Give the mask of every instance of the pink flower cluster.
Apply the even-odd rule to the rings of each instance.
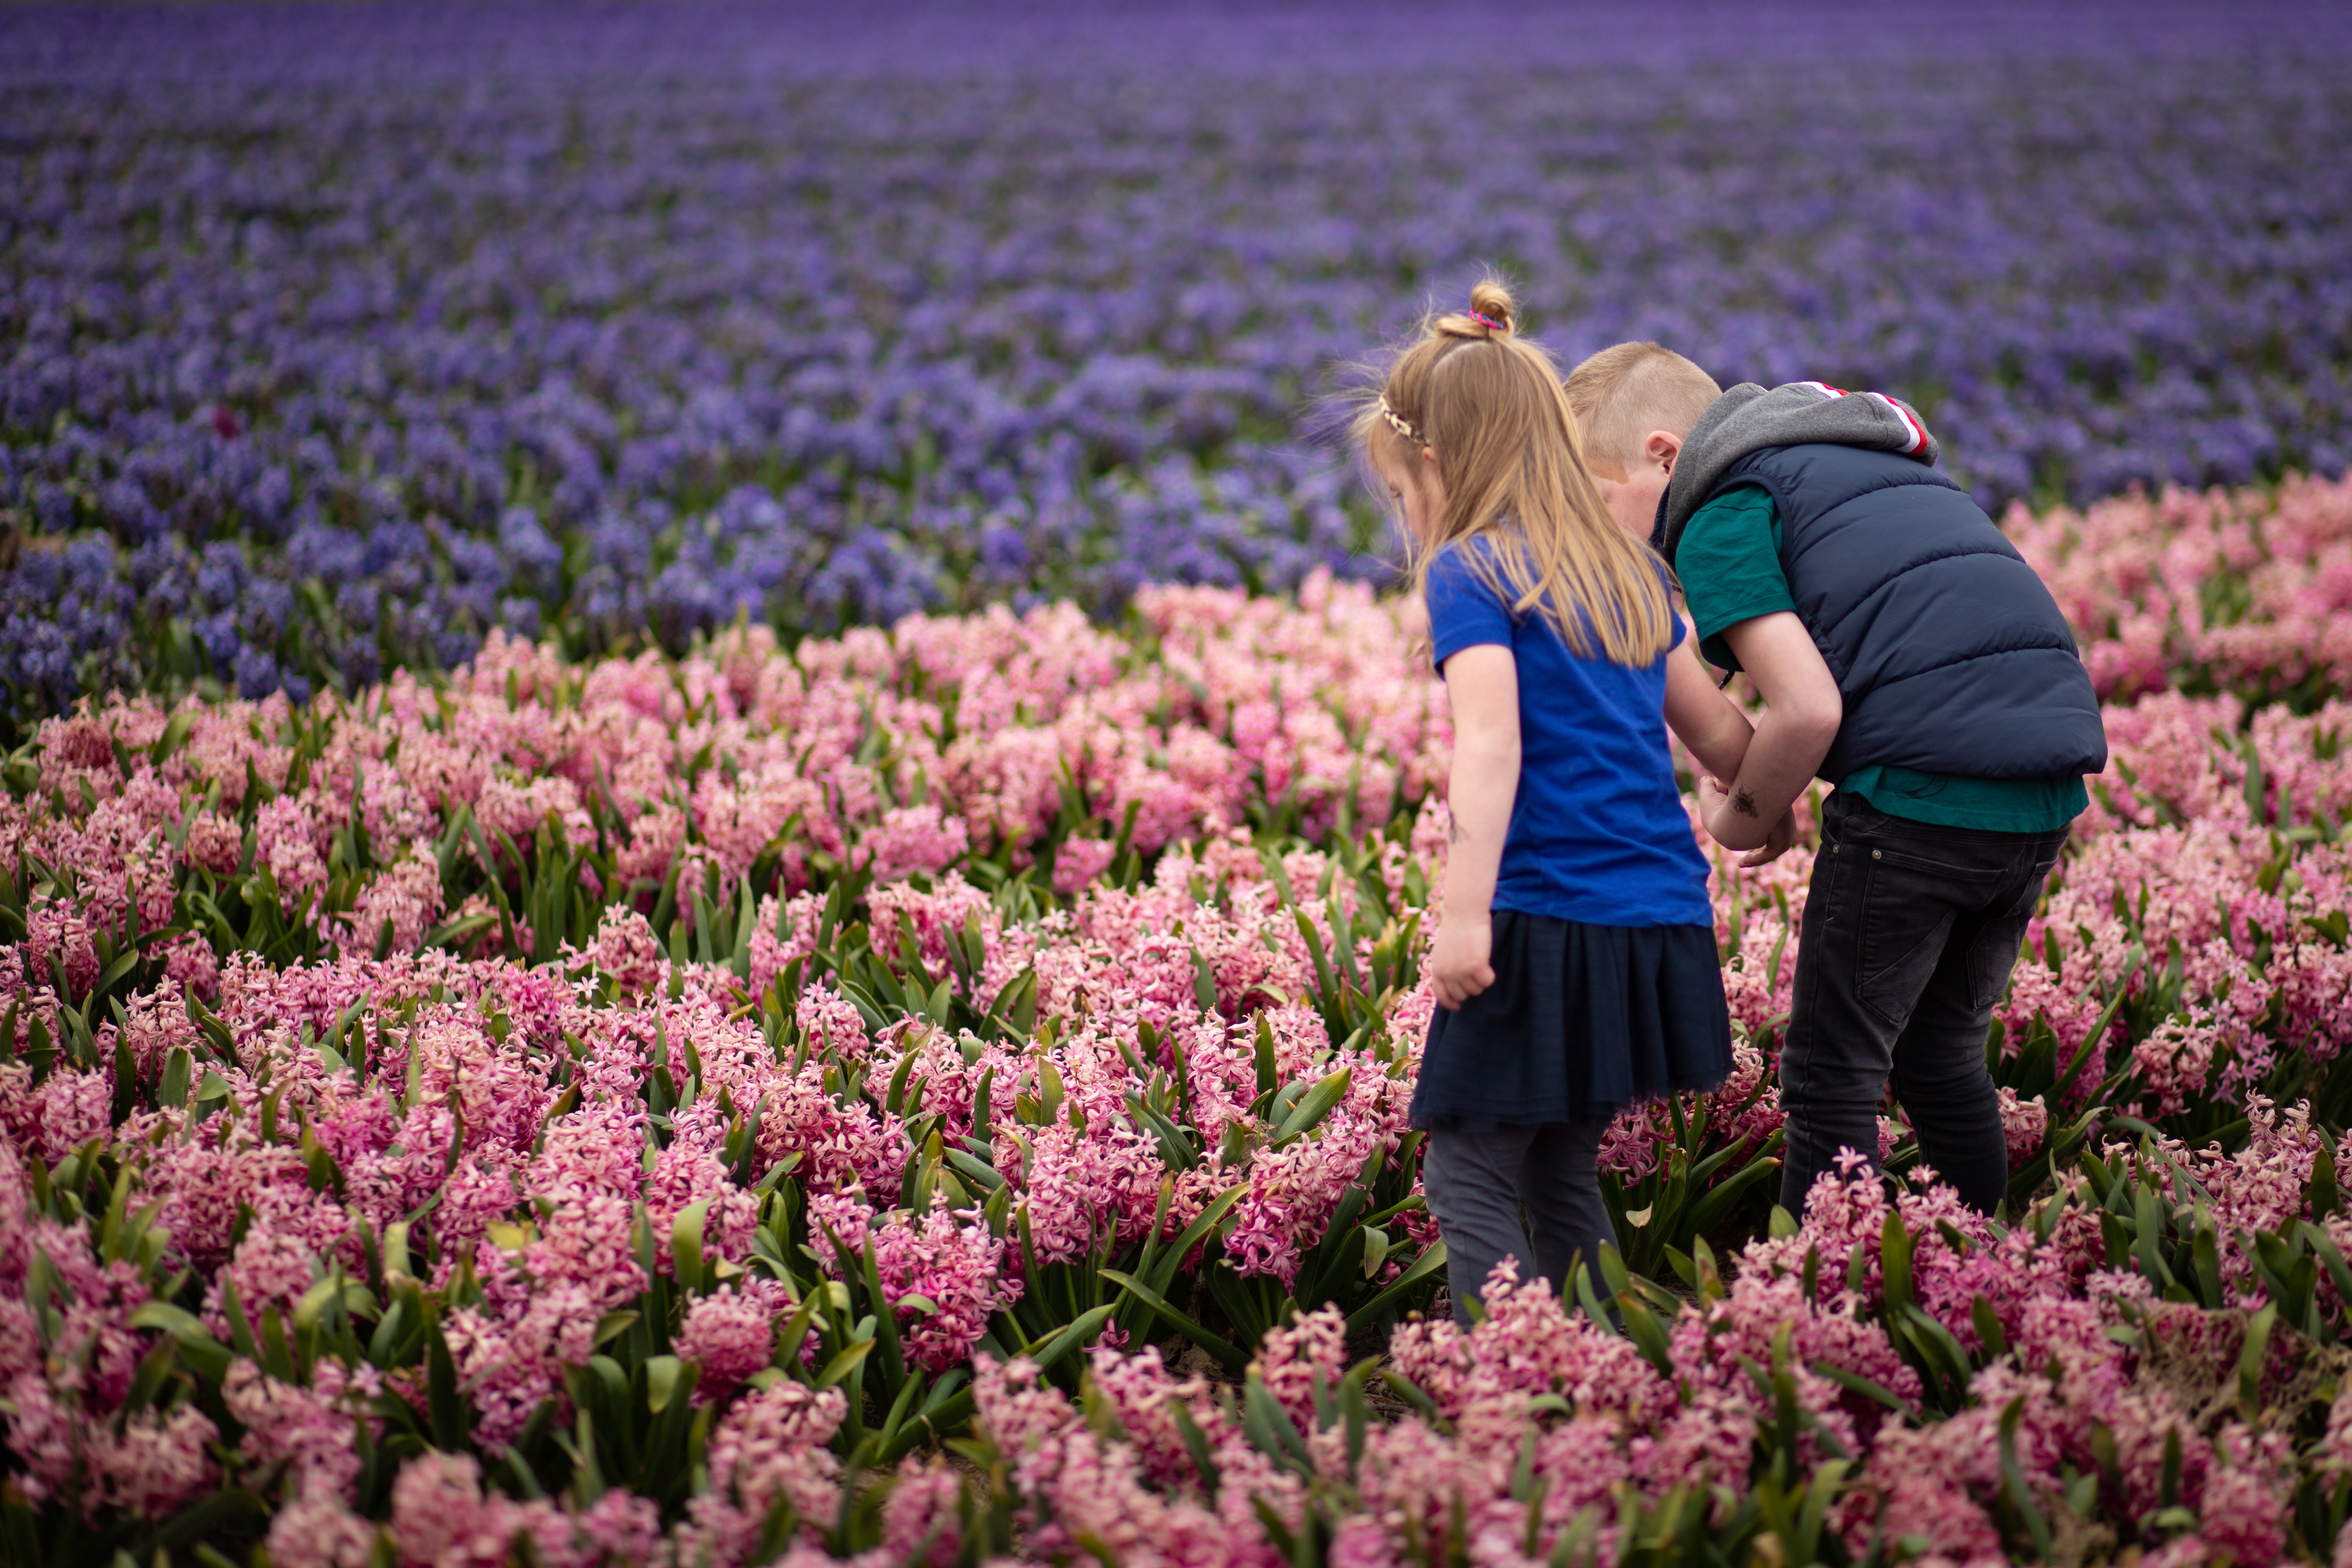
[[[1574,1530],[1612,1561],[1640,1508],[1695,1491],[1719,1528],[1748,1489],[1757,1451],[1795,1442],[1807,1470],[1836,1456],[1846,1469],[1827,1522],[1857,1555],[1875,1539],[1904,1539],[1915,1561],[1989,1567],[2012,1561],[2019,1488],[2049,1528],[2115,1538],[2102,1518],[2140,1521],[2145,1562],[2270,1563],[2287,1550],[2294,1489],[2305,1473],[2334,1474],[2350,1402],[2336,1405],[2326,1440],[2300,1450],[2289,1429],[2299,1396],[2277,1385],[2279,1406],[2249,1421],[2234,1403],[2246,1317],[2161,1303],[2142,1276],[2108,1270],[2095,1212],[2078,1186],[2053,1197],[2046,1220],[1999,1233],[1924,1182],[1890,1199],[1878,1182],[1829,1175],[1793,1234],[1748,1243],[1721,1282],[1708,1274],[1696,1302],[1634,1304],[1654,1323],[1670,1376],[1631,1338],[1496,1270],[1478,1327],[1420,1322],[1398,1331],[1387,1359],[1428,1404],[1351,1437],[1333,1405],[1349,1367],[1337,1314],[1313,1313],[1271,1336],[1251,1372],[1292,1426],[1311,1486],[1203,1380],[1172,1376],[1157,1353],[1095,1352],[1085,1407],[1040,1385],[1024,1364],[981,1368],[981,1418],[1005,1461],[1029,1550],[1044,1560],[1101,1544],[1122,1564],[1278,1563],[1320,1507],[1334,1563],[1390,1565],[1439,1560],[1541,1562]],[[1886,1325],[1913,1313],[1977,1356],[1965,1408],[1945,1419],[1918,1419],[1924,1388]],[[2221,1202],[2234,1202],[2259,1160],[2237,1172],[2208,1161],[2200,1173]],[[1890,1302],[1882,1248],[1890,1233],[1906,1238],[1902,1301]]]
[[[0,852],[73,871],[72,896],[48,895],[34,914],[38,957],[59,956],[76,992],[97,977],[93,932],[166,930],[175,919],[175,886],[195,869],[223,880],[267,874],[285,914],[315,922],[328,943],[372,952],[389,922],[393,950],[408,950],[445,909],[433,847],[465,809],[497,869],[512,870],[499,836],[526,853],[543,823],[577,846],[594,841],[606,811],[625,880],[715,871],[722,895],[770,854],[789,894],[808,883],[813,853],[865,865],[884,883],[1000,849],[1024,864],[1074,800],[1085,812],[1055,876],[1068,893],[1108,867],[1115,838],[1141,853],[1240,822],[1250,801],[1292,800],[1303,831],[1318,836],[1344,811],[1380,824],[1442,779],[1449,734],[1439,685],[1409,655],[1396,608],[1356,586],[1317,581],[1296,608],[1220,591],[1149,590],[1138,598],[1155,656],[1087,623],[1072,607],[907,622],[784,652],[764,627],[731,633],[704,655],[673,664],[653,655],[566,672],[551,651],[492,635],[471,669],[438,693],[404,673],[349,705],[322,696],[308,720],[324,737],[309,749],[286,700],[185,705],[175,716],[148,699],[121,700],[42,727],[38,792],[0,800]],[[380,869],[352,868],[361,886],[333,909],[337,833],[362,827]]]
[[[563,1568],[617,1568],[649,1562],[663,1543],[658,1509],[624,1490],[606,1491],[593,1505],[573,1511],[544,1498],[518,1502],[483,1487],[480,1465],[470,1456],[430,1452],[404,1467],[393,1487],[390,1521],[381,1528],[352,1511],[344,1500],[331,1494],[306,1494],[277,1512],[266,1541],[272,1563],[283,1568],[362,1568],[387,1548],[394,1560],[419,1567],[512,1562],[519,1555]]]
[[[2037,517],[2018,503],[2003,526],[2053,591],[2084,646],[2086,662],[2103,699],[2119,699],[2199,681],[2226,690],[2284,693],[2317,680],[2341,689],[2352,676],[2352,480],[2293,476],[2273,494],[2260,488],[2137,495],[2100,502],[2079,513],[2063,507]]]
[[[914,1214],[890,1206],[924,1154],[907,1128],[919,1116],[947,1137],[985,1137],[1036,1260],[1062,1263],[1189,1223],[1217,1191],[1243,1183],[1227,1246],[1238,1270],[1289,1279],[1370,1153],[1402,1139],[1414,1039],[1404,1022],[1370,1047],[1335,1051],[1312,1009],[1262,1006],[1310,970],[1296,920],[1281,921],[1263,864],[1221,840],[1204,860],[1171,852],[1147,888],[1094,888],[1034,928],[987,928],[998,949],[975,981],[982,1004],[1014,961],[1039,976],[1040,1010],[1060,1023],[1051,1045],[959,1038],[912,1019],[871,1035],[860,1013],[821,981],[801,993],[794,1026],[812,1051],[779,1053],[730,969],[656,961],[643,916],[611,908],[589,948],[548,967],[431,952],[273,969],[238,953],[223,968],[211,1009],[166,978],[105,1029],[150,1086],[174,1056],[203,1061],[204,1096],[112,1121],[110,1074],[57,1067],[37,1084],[23,1061],[0,1068],[0,1113],[15,1162],[57,1164],[92,1143],[122,1166],[133,1206],[152,1202],[162,1263],[194,1270],[204,1327],[221,1343],[296,1313],[331,1274],[364,1279],[372,1245],[406,1238],[397,1267],[438,1298],[457,1384],[486,1448],[513,1441],[543,1402],[569,1403],[565,1372],[589,1360],[604,1316],[635,1307],[652,1275],[675,1270],[673,1237],[683,1218],[698,1214],[700,1256],[729,1282],[685,1305],[675,1348],[702,1369],[698,1398],[719,1398],[770,1364],[775,1322],[793,1308],[779,1280],[753,1270],[766,1209],[747,1179],[782,1166],[821,1221],[872,1254],[910,1362],[939,1373],[961,1365],[1022,1287],[1023,1255],[976,1212],[984,1192],[935,1164],[934,1206]],[[247,1468],[289,1461],[329,1492],[350,1490],[343,1385],[236,1387]],[[120,1328],[151,1281],[63,1272],[79,1312],[119,1296],[100,1375],[20,1394],[21,1420],[68,1434],[114,1411],[146,1336]],[[1349,1069],[1353,1081],[1312,1134],[1273,1148],[1255,1134],[1223,1145],[1229,1126],[1253,1127],[1261,1019],[1286,1078]],[[130,1425],[142,1508],[214,1479],[205,1418],[184,1406],[175,1426]],[[1173,1175],[1127,1113],[1128,1100],[1181,1061],[1191,1129],[1211,1159]],[[875,895],[929,940],[972,909],[971,889],[950,873],[926,890],[902,883]],[[88,1221],[18,1238],[57,1271],[91,1254]],[[845,1072],[887,1080],[902,1067],[911,1087],[902,1115],[844,1089]],[[101,1463],[63,1435],[36,1482],[58,1486]],[[1200,1008],[1193,945],[1214,956],[1218,1007]],[[658,1113],[647,1097],[656,1068],[693,1096]],[[1228,913],[1181,891],[1211,872],[1227,887]],[[1287,872],[1313,886],[1323,857],[1302,851]],[[57,997],[20,987],[7,999],[56,1013]],[[215,1055],[196,1018],[215,1021],[227,1052]],[[173,1443],[190,1457],[177,1470],[151,1450]],[[974,1124],[983,1079],[996,1113]],[[32,1351],[12,1370],[41,1382]],[[1016,1120],[1022,1102],[1054,1111]]]

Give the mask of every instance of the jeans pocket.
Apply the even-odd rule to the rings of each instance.
[[[1904,1028],[1937,969],[1960,905],[1969,901],[1971,883],[1978,898],[1985,892],[1983,876],[1889,851],[1867,850],[1861,903],[1856,998],[1888,1028]]]
[[[1969,958],[1969,1005],[1988,1010],[2000,1002],[2020,955],[2021,947],[2056,859],[2055,852],[2047,859],[2039,862],[2000,913],[1986,921],[1971,944]]]

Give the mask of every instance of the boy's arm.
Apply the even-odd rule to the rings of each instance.
[[[1704,778],[1698,786],[1703,816],[1709,833],[1729,849],[1759,848],[1813,778],[1843,723],[1843,696],[1801,620],[1791,612],[1775,612],[1728,626],[1722,634],[1768,706],[1727,792]]]
[[[1429,963],[1436,999],[1450,1011],[1493,984],[1491,904],[1521,768],[1516,660],[1509,647],[1484,643],[1463,649],[1445,661],[1444,671],[1454,731],[1448,800],[1452,821],[1441,922]]]

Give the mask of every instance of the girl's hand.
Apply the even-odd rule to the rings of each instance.
[[[1726,789],[1717,779],[1701,770],[1696,776],[1694,786],[1702,824],[1711,835],[1721,839],[1717,830],[1719,814],[1723,811],[1727,799]]]
[[[1702,822],[1709,834],[1727,849],[1748,850],[1756,847],[1755,813],[1752,804],[1742,810],[1732,791],[1738,788],[1736,784],[1729,789],[1714,778],[1702,772],[1696,780],[1696,789]]]
[[[1492,986],[1496,977],[1491,965],[1492,925],[1491,915],[1447,919],[1442,924],[1428,963],[1438,1004],[1450,1011],[1458,1009],[1464,1002]]]

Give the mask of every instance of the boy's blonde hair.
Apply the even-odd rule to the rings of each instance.
[[[1567,396],[1584,439],[1585,454],[1612,477],[1629,476],[1643,462],[1643,441],[1651,432],[1663,430],[1680,437],[1686,436],[1706,407],[1722,395],[1719,385],[1696,363],[1652,340],[1619,343],[1592,355],[1578,365],[1566,381]]]
[[[1412,588],[1423,591],[1431,560],[1445,546],[1482,537],[1490,548],[1466,553],[1469,569],[1517,613],[1541,612],[1579,656],[1599,651],[1613,664],[1644,667],[1669,648],[1675,622],[1665,575],[1655,555],[1612,520],[1585,465],[1577,425],[1552,354],[1514,331],[1511,295],[1498,280],[1487,278],[1472,290],[1469,311],[1435,317],[1391,368],[1378,402],[1359,415],[1354,433],[1368,454],[1378,446],[1418,476],[1424,447],[1433,453],[1447,503],[1428,540],[1407,538]]]

